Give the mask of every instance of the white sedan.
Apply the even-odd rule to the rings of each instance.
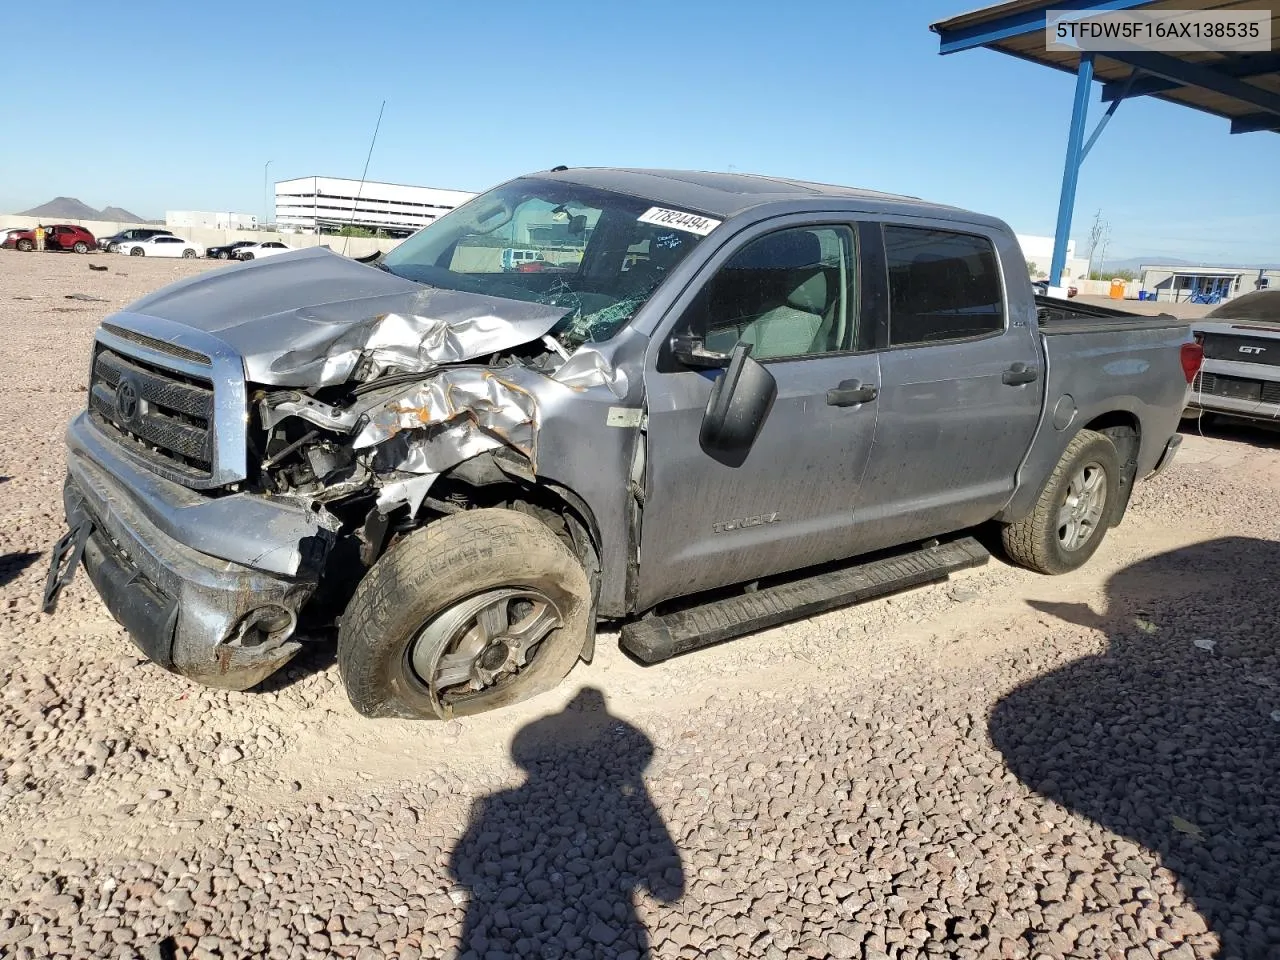
[[[233,256],[241,260],[247,261],[289,252],[295,248],[278,241],[265,241],[238,248],[233,252]]]
[[[180,237],[169,235],[157,235],[144,240],[138,240],[119,243],[116,247],[116,252],[124,255],[139,256],[184,258],[190,259],[195,258],[200,254],[194,244]]]

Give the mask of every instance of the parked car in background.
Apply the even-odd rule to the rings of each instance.
[[[45,225],[45,250],[56,250],[71,251],[83,254],[94,248],[96,242],[93,234],[86,229],[77,225],[63,224]],[[31,228],[10,228],[5,234],[0,246],[23,251],[30,251],[36,249],[35,227]]]
[[[265,241],[267,242],[252,243],[235,251],[234,258],[246,261],[263,258],[283,253],[290,252],[293,248],[279,241]]]
[[[597,620],[623,619],[621,646],[645,663],[965,569],[988,558],[968,529],[995,521],[1008,557],[1045,575],[1082,567],[1125,514],[1134,486],[1170,465],[1181,439],[1176,429],[1201,358],[1185,322],[1034,296],[1015,233],[1001,220],[923,201],[767,178],[745,191],[743,174],[559,168],[510,181],[425,227],[371,267],[320,247],[295,252],[287,261],[187,278],[110,314],[95,334],[85,406],[68,428],[63,505],[70,532],[54,546],[44,610],[80,561],[108,608],[150,660],[211,686],[248,690],[314,642],[298,617],[338,623],[338,668],[353,706],[364,715],[447,720],[509,705],[552,687],[595,648]],[[563,208],[596,221],[578,269],[562,274],[456,270],[459,251],[488,242],[500,223],[532,224]],[[626,251],[650,249],[645,272],[620,269]]]
[[[1049,286],[1048,280],[1038,280],[1031,283],[1036,294],[1047,297]],[[1066,289],[1068,298],[1075,298],[1078,294],[1078,288],[1073,285],[1069,285]]]
[[[254,241],[247,241],[243,240],[234,242],[230,244],[206,248],[205,253],[205,258],[226,260],[234,258],[237,250],[247,247],[256,245]]]
[[[105,238],[100,238],[97,242],[99,249],[109,252],[115,252],[117,244],[125,242],[144,240],[161,235],[172,235],[170,230],[159,228],[131,228]]]
[[[1264,289],[1242,295],[1218,306],[1191,325],[1192,332],[1204,349],[1204,364],[1193,384],[1193,391],[1184,416],[1195,417],[1208,413],[1280,426],[1280,289]]]
[[[141,240],[129,241],[117,244],[115,252],[132,256],[142,256],[194,258],[198,256],[198,251],[195,245],[183,238],[166,234]]]

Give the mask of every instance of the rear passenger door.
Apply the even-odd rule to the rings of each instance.
[[[1033,328],[1024,316],[1011,317],[995,237],[978,225],[883,223],[884,266],[889,292],[881,365],[881,384],[876,442],[858,503],[859,545],[870,550],[982,524],[998,512],[1014,491],[1016,473],[1040,419],[1044,378]],[[1025,270],[1021,257],[1009,269]]]

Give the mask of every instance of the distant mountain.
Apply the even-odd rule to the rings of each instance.
[[[145,219],[123,208],[111,206],[98,210],[75,198],[65,197],[58,197],[53,200],[17,215],[23,216],[40,217],[48,219],[87,220],[96,220],[138,223],[148,223]]]
[[[75,219],[100,219],[100,212],[75,198],[63,197],[58,197],[49,202],[22,212],[18,215],[37,217]]]
[[[147,222],[141,217],[123,208],[113,206],[109,206],[102,209],[99,215],[99,219],[110,221],[132,222],[139,223]]]

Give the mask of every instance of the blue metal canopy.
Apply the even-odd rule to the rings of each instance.
[[[1044,39],[1048,11],[1068,10],[1089,13],[1130,10],[1258,11],[1258,0],[1154,0],[1012,0],[930,25],[939,36],[941,55],[982,47],[1077,75],[1049,282],[1061,283],[1080,165],[1122,100],[1146,95],[1227,119],[1232,134],[1280,130],[1280,53],[1113,51],[1048,50]],[[1087,142],[1083,136],[1093,80],[1102,82],[1102,101],[1109,106]],[[1272,13],[1272,38],[1280,36],[1280,5]]]

